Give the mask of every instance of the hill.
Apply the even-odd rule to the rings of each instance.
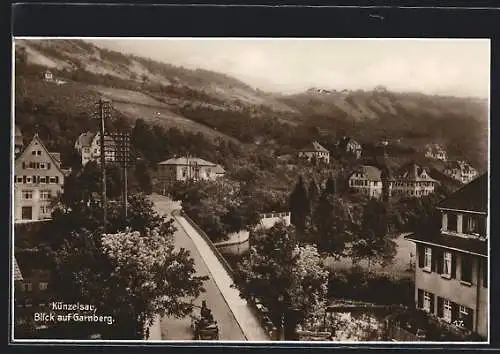
[[[446,146],[451,157],[466,159],[482,171],[487,165],[487,146],[488,106],[486,100],[425,95],[418,93],[396,93],[380,88],[370,91],[340,91],[320,89],[311,89],[303,93],[292,95],[265,93],[227,75],[206,70],[192,70],[105,49],[81,40],[16,40],[16,105],[52,106],[55,110],[71,112],[72,118],[91,114],[94,99],[102,95],[112,98],[116,116],[132,122],[139,118],[166,128],[174,127],[193,133],[201,133],[211,140],[222,139],[247,144],[265,141],[279,149],[285,146],[296,148],[317,137],[320,131],[326,132],[325,141],[345,134],[350,135],[364,143],[373,143],[385,139],[399,139],[403,145],[418,149],[428,143],[440,143]],[[48,67],[57,78],[67,82],[59,85],[41,81],[41,72]]]

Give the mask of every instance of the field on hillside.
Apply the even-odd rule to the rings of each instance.
[[[383,274],[392,276],[396,278],[406,278],[413,274],[409,271],[410,263],[410,254],[414,255],[413,256],[412,262],[415,262],[415,258],[416,248],[414,243],[403,238],[402,234],[395,240],[397,244],[397,253],[393,260],[392,264],[384,267],[379,265],[373,266],[371,270],[379,274]],[[336,260],[331,257],[327,259],[327,266],[331,269],[347,269],[353,266],[351,258],[345,257],[339,260]],[[365,269],[368,269],[368,262],[365,260],[358,263],[358,265]]]

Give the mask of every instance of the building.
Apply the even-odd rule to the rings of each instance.
[[[88,132],[80,134],[75,143],[75,148],[81,156],[81,161],[83,167],[90,161],[94,161],[100,163],[101,150],[100,147],[101,142],[100,139],[100,133]],[[116,142],[109,136],[105,136],[105,156],[106,162],[112,162],[116,161],[117,149]]]
[[[415,270],[415,301],[418,307],[438,317],[454,326],[472,331],[486,338],[488,334],[488,232],[488,176],[485,174],[460,189],[448,198],[437,205],[437,209],[441,215],[441,229],[430,230],[426,233],[414,234],[406,238],[416,243],[417,249],[418,265]]]
[[[16,258],[14,256],[14,263],[13,267],[14,275],[14,281],[16,285],[19,282],[23,281],[23,277],[21,272]]]
[[[444,171],[445,174],[458,181],[464,184],[468,183],[474,179],[478,176],[478,171],[465,161],[454,161],[450,162]]]
[[[287,211],[288,212],[274,212],[261,214],[259,215],[260,221],[259,226],[266,229],[272,228],[276,223],[280,221],[284,221],[286,226],[289,226],[291,223],[291,212]]]
[[[63,191],[64,180],[64,171],[61,167],[60,154],[49,152],[38,135],[36,133],[26,148],[15,161],[14,190],[14,216],[16,222],[41,220],[51,218],[50,200]]]
[[[21,131],[18,125],[15,125],[14,144],[14,156],[16,157],[20,154],[22,150],[24,145],[22,132]]]
[[[186,181],[190,180],[194,181],[207,180],[214,180],[225,175],[225,171],[222,166],[204,160],[199,158],[191,157],[181,157],[179,158],[174,158],[158,163],[157,168],[157,178],[160,185],[165,186],[177,181]]]
[[[425,146],[425,157],[437,160],[446,161],[447,161],[447,154],[444,148],[438,144],[429,144]]]
[[[28,335],[34,335],[33,331],[37,332],[48,328],[47,322],[39,321],[34,321],[34,313],[48,313],[50,303],[53,299],[49,289],[50,279],[51,281],[50,271],[39,269],[23,269],[24,277],[15,283],[14,296],[14,302],[15,306],[14,310],[15,324],[15,335],[22,338]]]
[[[382,182],[382,170],[374,166],[364,165],[350,175],[348,179],[348,184],[349,188],[353,189],[367,195],[372,198],[378,198],[382,196],[383,185]]]
[[[44,80],[47,81],[53,81],[54,77],[53,78],[53,73],[51,71],[47,70],[45,71],[44,72]]]
[[[298,153],[298,158],[307,158],[308,162],[315,158],[317,162],[322,161],[329,164],[330,160],[330,152],[320,144],[316,141],[314,141],[302,149]]]
[[[349,137],[344,137],[337,143],[337,147],[341,152],[351,154],[355,156],[359,159],[361,157],[362,153],[362,147],[360,143],[353,139]]]
[[[411,198],[414,197],[419,198],[434,193],[436,187],[439,182],[431,177],[426,169],[413,162],[411,162],[399,168],[400,169],[395,175],[390,186],[390,195],[406,196]]]

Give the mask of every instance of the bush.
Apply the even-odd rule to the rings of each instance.
[[[413,306],[414,302],[414,284],[412,280],[408,278],[400,279],[391,278],[390,276],[370,273],[366,272],[358,267],[331,273],[329,281],[328,292],[329,298],[339,298],[371,302],[382,305],[399,304],[409,306]]]

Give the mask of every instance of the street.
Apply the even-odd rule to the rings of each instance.
[[[211,278],[204,283],[205,291],[194,303],[200,307],[202,300],[207,300],[207,305],[212,311],[214,318],[219,324],[219,340],[229,340],[242,341],[246,340],[244,335],[229,307],[212,277],[208,268],[193,242],[176,220],[175,225],[177,229],[174,235],[176,249],[184,248],[189,251],[195,262],[198,275],[206,275]],[[189,317],[179,319],[167,317],[162,319],[160,323],[161,331],[161,339],[166,340],[193,340],[193,333],[191,327],[191,321]],[[150,199],[153,201],[156,211],[163,215],[170,215],[174,204],[165,197],[154,195]],[[197,316],[199,310],[195,309]]]

